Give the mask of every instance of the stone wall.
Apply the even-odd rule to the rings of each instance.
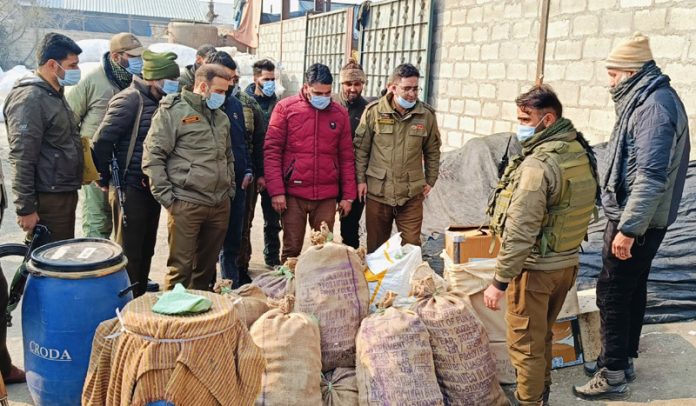
[[[259,38],[259,46],[256,53],[259,58],[269,57],[281,62],[282,73],[283,77],[283,83],[286,88],[285,96],[297,93],[303,84],[306,31],[306,18],[302,17],[280,22],[260,25]]]
[[[435,20],[432,89],[429,102],[437,109],[445,150],[460,147],[470,138],[505,131],[514,131],[516,124],[515,97],[533,84],[535,75],[541,0],[435,0]],[[565,114],[594,143],[607,141],[616,118],[608,89],[608,79],[603,61],[613,46],[637,30],[651,37],[651,45],[656,62],[671,78],[686,107],[694,141],[696,141],[696,22],[696,0],[551,0],[546,59],[545,82],[556,89],[565,108]],[[691,157],[696,158],[696,148]]]

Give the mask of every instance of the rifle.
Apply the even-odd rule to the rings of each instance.
[[[6,316],[7,326],[12,326],[12,317],[11,313],[16,309],[24,292],[26,282],[29,272],[26,266],[27,262],[29,261],[34,250],[51,241],[51,233],[45,226],[38,224],[34,227],[32,240],[27,242],[27,246],[23,261],[18,268],[14,276],[10,286],[8,304],[6,310]]]
[[[115,188],[122,220],[122,224],[125,228],[127,225],[127,221],[125,209],[125,194],[122,188],[120,175],[120,171],[118,162],[115,151],[112,154],[112,158],[110,163],[111,171],[111,178],[113,182]]]
[[[509,150],[511,141],[513,136],[511,135],[508,139],[507,145],[503,156],[500,161],[497,168],[498,170],[498,178],[501,179],[509,163]]]

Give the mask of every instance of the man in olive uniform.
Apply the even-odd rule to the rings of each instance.
[[[193,86],[195,78],[195,72],[199,67],[204,65],[206,59],[209,54],[216,51],[215,47],[210,44],[204,44],[197,49],[194,64],[188,65],[183,69],[179,78],[180,88],[191,86]]]
[[[389,80],[389,92],[377,101],[368,105],[356,131],[354,141],[359,200],[366,201],[367,252],[373,252],[390,237],[393,222],[395,221],[404,243],[419,245],[423,214],[423,202],[438,178],[441,140],[434,109],[418,99],[420,74],[417,68],[410,64],[402,64],[397,67]]]
[[[89,73],[77,85],[66,88],[66,98],[75,115],[82,137],[88,140],[92,140],[107,111],[108,104],[113,96],[130,86],[134,75],[141,75],[143,65],[142,54],[144,49],[138,38],[129,33],[120,33],[113,36],[110,41],[110,50],[102,56],[102,65],[97,69]],[[112,221],[111,208],[108,201],[108,193],[101,190],[100,186],[94,182],[83,186],[81,190],[82,200],[82,229],[85,237],[93,237],[110,238],[112,231]]]
[[[550,372],[552,360],[552,327],[577,274],[579,259],[579,247],[587,232],[588,224],[596,211],[595,204],[598,193],[594,157],[588,144],[569,120],[562,117],[562,105],[550,87],[544,85],[533,88],[516,99],[519,126],[517,136],[523,147],[522,155],[514,160],[506,169],[497,188],[489,212],[494,233],[502,236],[501,250],[498,255],[494,280],[484,293],[485,306],[497,311],[499,302],[505,294],[507,299],[507,340],[509,355],[517,373],[516,399],[520,405],[541,405],[547,403],[551,383]]]
[[[229,121],[222,109],[231,78],[221,66],[209,64],[201,67],[196,71],[195,81],[192,92],[184,88],[181,93],[170,94],[163,99],[153,119],[145,141],[142,165],[143,172],[149,179],[153,196],[169,213],[168,227],[170,252],[167,264],[169,273],[165,276],[165,290],[170,290],[179,282],[188,288],[207,290],[216,271],[215,265],[227,231],[230,209],[230,200],[234,198],[235,187],[234,160],[231,146]]]
[[[9,147],[9,160],[12,167],[12,185],[18,225],[31,236],[36,224],[42,224],[50,230],[53,242],[73,238],[75,229],[75,214],[78,198],[77,190],[81,187],[83,176],[83,151],[78,127],[73,114],[64,96],[64,86],[75,85],[80,81],[79,56],[82,50],[73,40],[61,34],[49,33],[43,38],[37,53],[38,67],[34,76],[19,80],[7,97],[3,113],[5,118]]]

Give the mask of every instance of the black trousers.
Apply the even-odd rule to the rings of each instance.
[[[597,304],[600,310],[602,349],[598,364],[612,370],[622,370],[628,368],[628,357],[637,358],[638,349],[645,311],[647,295],[647,283],[652,261],[666,233],[666,229],[648,229],[644,236],[636,238],[631,250],[632,257],[624,261],[619,259],[612,253],[611,245],[618,232],[618,222],[608,221],[604,234],[603,267],[597,282]]]
[[[342,241],[343,243],[356,249],[360,247],[359,228],[359,223],[362,216],[364,205],[364,203],[356,199],[352,204],[351,210],[348,215],[340,219],[340,226]]]

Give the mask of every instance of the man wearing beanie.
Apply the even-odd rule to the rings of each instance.
[[[670,85],[670,78],[663,74],[654,62],[647,37],[637,33],[630,39],[620,44],[610,53],[606,63],[612,95],[616,110],[616,121],[608,146],[605,171],[601,185],[603,207],[608,220],[604,234],[603,267],[597,282],[597,304],[600,310],[602,351],[596,365],[586,365],[585,372],[593,376],[587,385],[573,388],[576,395],[589,400],[626,398],[630,395],[627,383],[636,378],[632,359],[638,357],[638,349],[646,303],[646,286],[652,262],[669,226],[674,222],[684,187],[690,150],[688,122],[684,107],[678,95]]]
[[[363,113],[366,107],[373,99],[368,100],[363,97],[362,92],[366,81],[366,75],[362,68],[352,57],[342,68],[340,72],[340,81],[341,87],[339,93],[333,96],[334,100],[340,104],[348,110],[353,138],[355,138],[355,133]],[[346,216],[341,218],[341,235],[343,243],[357,249],[360,245],[359,234],[359,224],[365,204],[359,200],[354,202],[350,213]]]
[[[133,35],[129,33],[119,33],[112,37],[110,43],[110,51],[104,54],[102,58],[102,66],[84,77],[77,85],[66,90],[66,98],[80,126],[80,133],[83,138],[92,139],[104,116],[110,99],[116,94],[130,85],[133,77],[141,73],[143,64],[142,58],[143,48],[141,42]],[[112,232],[111,223],[111,215],[106,195],[96,184],[89,184],[82,187],[83,232],[85,237],[94,237],[109,238]]]
[[[144,62],[143,71],[143,80],[135,75],[131,85],[111,99],[107,111],[94,139],[94,149],[97,168],[101,177],[99,184],[106,189],[111,184],[109,195],[115,238],[116,242],[121,245],[129,261],[128,271],[131,282],[138,282],[133,291],[135,297],[142,295],[146,290],[151,262],[154,251],[161,208],[149,189],[149,181],[142,171],[143,144],[153,117],[159,106],[160,100],[168,93],[177,93],[179,69],[175,61],[178,55],[172,53],[155,53],[147,50],[142,53]],[[112,154],[116,156],[120,170],[118,174],[124,197],[124,212],[121,214],[119,198],[113,185],[112,177],[117,175],[109,171]]]

